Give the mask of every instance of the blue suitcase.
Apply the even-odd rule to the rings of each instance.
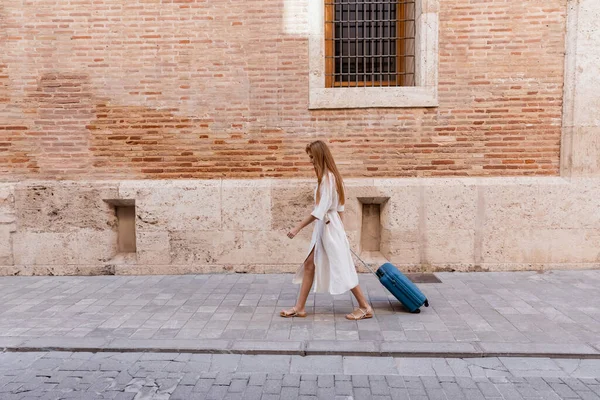
[[[353,252],[354,255],[378,278],[382,285],[386,287],[390,293],[408,309],[412,313],[420,313],[421,306],[429,307],[429,302],[425,296],[416,285],[401,272],[391,263],[386,263],[380,266],[377,271],[373,271],[364,261]]]

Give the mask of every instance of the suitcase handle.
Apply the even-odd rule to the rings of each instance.
[[[369,267],[365,261],[363,260],[350,248],[350,250],[355,257],[362,262],[363,265],[373,274],[377,277],[379,278],[379,275]]]

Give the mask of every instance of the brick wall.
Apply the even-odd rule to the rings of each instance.
[[[532,0],[524,2],[497,0],[445,0],[440,3],[439,108],[427,109],[308,110],[308,54],[306,1],[213,1],[193,0],[82,0],[78,1],[30,0],[4,3],[0,10],[0,180],[33,179],[245,178],[311,176],[311,170],[302,149],[314,137],[326,138],[333,145],[339,163],[346,176],[557,175],[559,170],[566,0]]]

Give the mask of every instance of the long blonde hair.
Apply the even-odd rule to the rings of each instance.
[[[326,171],[332,172],[335,175],[338,196],[340,205],[345,204],[345,195],[343,181],[341,176],[337,168],[331,152],[326,144],[322,140],[317,140],[307,145],[305,149],[306,153],[313,156],[314,166],[318,181],[317,196],[317,203],[320,199],[320,189],[323,177]]]

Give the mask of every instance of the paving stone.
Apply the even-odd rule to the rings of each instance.
[[[214,382],[215,385],[228,386],[231,384],[233,373],[222,372],[220,374],[219,372]]]
[[[352,386],[355,388],[370,388],[370,384],[369,377],[366,375],[356,375],[352,376]]]
[[[370,384],[371,391],[373,395],[388,395],[390,394],[389,389],[387,382],[383,381],[371,381]]]
[[[214,381],[214,377],[213,379],[199,379],[193,389],[194,392],[208,392],[213,385]]]
[[[235,379],[236,380],[232,380],[228,391],[230,392],[239,393],[237,392],[242,392],[246,389],[247,385],[247,380],[243,380]]]
[[[425,389],[441,389],[442,387],[438,377],[421,377],[421,380]],[[389,379],[388,382],[389,384]]]
[[[242,400],[244,396],[244,394],[240,392],[228,392],[223,398],[223,400]]]
[[[206,400],[222,400],[225,396],[227,393],[228,387],[224,386],[212,386],[210,390],[207,392],[206,396]]]
[[[261,399],[263,395],[263,390],[262,386],[249,386],[244,393],[244,400],[261,400]]]
[[[342,395],[351,396],[353,392],[353,389],[351,381],[335,381],[335,392],[337,396]]]
[[[271,394],[278,394],[281,392],[282,386],[282,382],[279,380],[266,380],[263,386],[263,389],[264,393]]]
[[[463,393],[464,393],[467,400],[485,400],[485,396],[483,394],[479,389],[475,388],[463,388]]]
[[[307,356],[305,357],[292,357],[291,362],[291,373],[296,374],[343,374],[343,361],[341,356]]]
[[[258,373],[256,374],[252,374],[250,377],[248,385],[251,386],[263,386],[267,378],[267,374],[265,373]]]
[[[318,376],[318,387],[321,388],[325,388],[334,387],[334,376],[330,375],[320,375],[322,376]]]
[[[371,399],[372,397],[371,391],[369,387],[354,387],[353,392],[353,398],[357,400],[362,399]]]
[[[443,389],[439,388],[426,388],[427,398],[430,400],[447,400],[447,398],[445,394]]]
[[[410,400],[410,396],[407,389],[401,388],[391,388],[390,391],[391,396],[393,400]]]
[[[299,390],[299,394],[302,395],[317,395],[317,381],[301,381],[300,383]]]
[[[213,356],[211,364],[210,371],[223,372],[236,372],[239,363],[242,355],[231,354],[233,355],[217,355]]]
[[[575,398],[579,397],[576,392],[572,390],[569,386],[563,383],[556,383],[552,382],[554,383],[549,383],[549,384],[554,391],[560,396],[564,398]]]
[[[294,400],[298,398],[299,396],[299,388],[297,387],[282,387],[282,389],[280,395],[280,399],[283,400]]]
[[[285,374],[283,378],[282,385],[284,387],[299,387],[300,385],[300,375]]]
[[[242,355],[240,363],[236,371],[245,372],[255,372],[278,373],[289,373],[291,361],[291,356],[259,355]]]
[[[394,359],[390,357],[343,357],[343,364],[344,374],[351,375],[360,375],[358,374],[373,375],[377,374],[384,375],[393,375],[399,373]]]
[[[192,391],[194,388],[194,386],[186,386],[180,385],[173,391],[171,395],[169,400],[187,400],[191,395]]]

